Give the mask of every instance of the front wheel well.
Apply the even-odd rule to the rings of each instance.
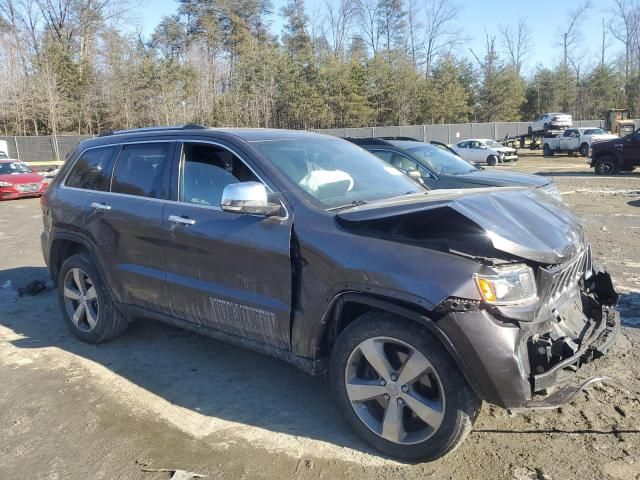
[[[68,239],[59,239],[54,241],[51,248],[50,263],[50,269],[51,277],[54,282],[57,280],[58,273],[64,261],[73,255],[80,253],[89,253],[89,251],[85,245],[77,241]]]
[[[322,357],[330,355],[334,344],[341,332],[352,322],[366,313],[375,312],[383,312],[390,313],[417,323],[423,324],[426,322],[416,320],[416,316],[426,320],[425,312],[405,302],[397,302],[393,300],[371,296],[351,295],[347,294],[337,299],[326,314],[326,325],[318,340],[316,351],[318,356]]]

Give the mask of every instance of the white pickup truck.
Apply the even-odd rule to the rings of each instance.
[[[553,137],[548,137],[543,139],[543,152],[544,156],[551,156],[557,153],[578,153],[586,158],[589,154],[591,144],[596,141],[607,140],[617,137],[614,135],[608,134],[600,128],[590,127],[584,127],[582,128],[567,128],[561,136]]]

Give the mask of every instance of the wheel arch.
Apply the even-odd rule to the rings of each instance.
[[[450,339],[438,326],[434,314],[419,306],[414,305],[389,297],[352,291],[338,293],[333,299],[323,317],[320,331],[316,342],[316,354],[320,357],[329,356],[334,343],[345,327],[365,313],[373,311],[379,311],[393,314],[422,326],[437,338],[451,356],[469,384],[479,397],[483,399],[488,398],[481,386],[472,374],[463,357]]]
[[[50,258],[49,267],[51,279],[56,283],[60,268],[66,259],[73,255],[84,252],[90,254],[91,252],[90,246],[81,237],[70,234],[61,234],[55,237],[51,243],[49,258]]]

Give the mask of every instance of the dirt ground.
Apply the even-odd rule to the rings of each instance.
[[[466,442],[456,452],[434,463],[413,465],[399,463],[373,452],[348,429],[333,403],[325,379],[310,377],[279,361],[176,329],[150,322],[136,322],[122,338],[100,346],[85,345],[71,336],[63,324],[54,292],[16,299],[13,288],[0,289],[0,479],[169,479],[169,473],[143,472],[144,468],[178,468],[208,475],[210,479],[312,478],[405,479],[629,479],[640,478],[640,401],[631,393],[640,394],[640,172],[611,177],[596,177],[581,158],[524,156],[517,165],[497,168],[543,174],[557,181],[567,204],[582,218],[597,258],[609,269],[622,296],[620,304],[625,328],[612,354],[579,372],[583,378],[598,372],[618,379],[621,385],[596,386],[562,409],[514,414],[486,405]],[[16,288],[34,279],[47,279],[39,244],[41,225],[38,199],[0,203],[0,287],[8,281]]]

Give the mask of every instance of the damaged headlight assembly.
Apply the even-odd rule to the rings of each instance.
[[[482,298],[486,303],[496,305],[509,305],[533,303],[538,299],[537,294],[537,290],[534,272],[531,267],[521,264],[501,266],[493,266],[494,274],[475,274],[474,279]]]

